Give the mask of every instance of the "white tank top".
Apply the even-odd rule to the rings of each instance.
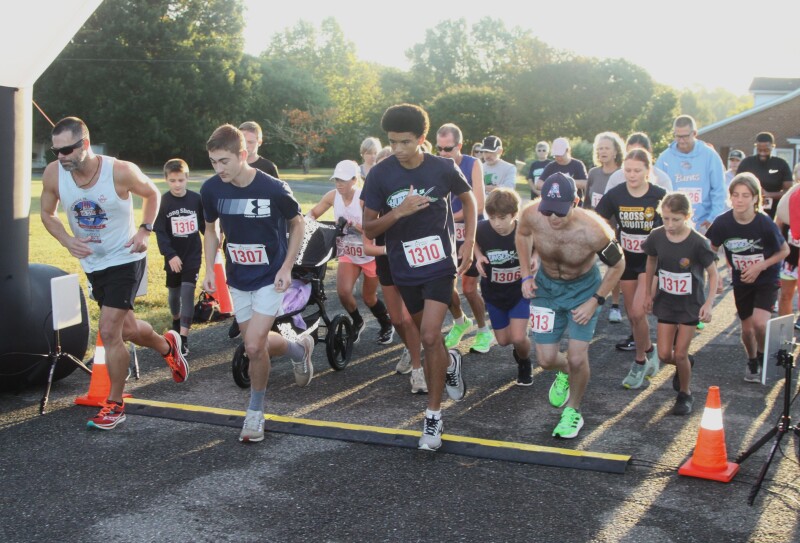
[[[131,195],[125,200],[119,198],[115,189],[113,178],[114,157],[98,155],[102,161],[97,182],[91,187],[86,189],[79,188],[75,183],[71,174],[58,165],[58,175],[59,197],[74,236],[81,238],[88,242],[94,253],[79,260],[84,271],[89,273],[136,261],[145,257],[147,253],[131,253],[129,248],[124,246],[136,232],[133,210],[133,200]]]
[[[362,234],[350,228],[351,232],[337,239],[337,257],[346,256],[353,264],[365,264],[374,260],[374,257],[365,255]],[[336,222],[342,216],[348,221],[361,226],[362,220],[362,210],[359,199],[361,191],[361,188],[356,187],[354,193],[352,201],[349,205],[345,205],[343,198],[338,191],[335,191],[334,198],[334,213]]]

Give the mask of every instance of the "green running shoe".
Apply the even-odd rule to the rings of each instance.
[[[447,349],[451,349],[456,347],[466,333],[471,328],[473,323],[472,320],[465,316],[463,324],[454,323],[451,329],[445,337],[445,344]]]
[[[559,423],[553,431],[552,436],[566,439],[570,439],[577,436],[584,423],[582,416],[578,411],[571,407],[566,407],[562,413],[561,418]]]
[[[549,400],[552,406],[557,407],[561,407],[566,404],[570,397],[569,386],[569,377],[567,373],[558,371],[556,377],[549,390]]]
[[[627,376],[623,379],[622,386],[627,389],[637,389],[641,387],[644,381],[645,375],[645,364],[640,364],[634,361],[631,365],[631,368]]]
[[[469,351],[483,354],[488,353],[491,347],[494,343],[494,337],[492,331],[488,331],[484,332],[478,332],[475,337],[473,344]]]

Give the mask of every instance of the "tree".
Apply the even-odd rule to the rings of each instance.
[[[506,152],[514,152],[511,140],[506,140],[505,136],[508,132],[508,103],[504,94],[498,93],[489,87],[456,87],[441,94],[434,99],[427,108],[431,122],[431,132],[435,132],[442,124],[449,122],[455,123],[462,131],[465,142],[473,142],[480,141],[486,136],[492,134],[502,134]]]
[[[292,148],[304,173],[308,173],[310,163],[313,156],[322,153],[325,149],[328,137],[334,133],[333,126],[335,114],[333,109],[319,111],[315,110],[306,111],[298,109],[284,111],[282,117],[277,121],[268,121],[269,130],[275,139]]]

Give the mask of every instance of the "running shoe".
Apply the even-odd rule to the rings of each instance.
[[[126,418],[124,411],[124,404],[120,404],[112,401],[106,401],[97,415],[87,422],[87,427],[103,430],[110,430],[114,428],[120,423],[124,422]]]
[[[559,423],[553,431],[552,436],[567,439],[575,438],[584,424],[582,416],[578,411],[571,407],[566,407],[562,413]]]
[[[626,351],[632,351],[636,349],[634,339],[631,334],[629,337],[616,344],[615,347],[617,350]]]
[[[746,371],[744,378],[745,382],[757,383],[761,383],[761,365],[758,359],[748,360]]]
[[[484,354],[488,353],[491,347],[494,343],[494,334],[490,331],[483,332],[478,332],[475,337],[472,345],[469,351]]]
[[[445,383],[448,396],[453,400],[457,401],[462,399],[466,392],[466,385],[463,379],[462,372],[462,356],[456,349],[450,349],[448,353],[451,363],[447,370]]]
[[[394,327],[389,323],[382,326],[378,334],[377,343],[385,345],[391,344],[393,339],[394,333]]]
[[[680,390],[680,382],[678,372],[676,367],[675,373],[673,377],[672,384],[673,389],[677,392],[681,391]],[[690,367],[693,368],[695,361],[693,354],[688,356],[690,364]]]
[[[264,438],[264,415],[263,411],[258,411],[247,409],[243,426],[239,438],[239,442],[261,442]]]
[[[423,368],[421,367],[410,371],[411,375],[410,379],[411,387],[411,394],[427,394],[428,391]]]
[[[435,451],[440,448],[442,443],[443,423],[442,418],[425,417],[423,424],[423,430],[419,441],[418,448],[422,450]]]
[[[611,323],[620,323],[622,320],[622,316],[621,311],[618,307],[616,308],[613,307],[609,309],[608,320]]]
[[[188,341],[188,337],[184,336],[181,336],[181,351],[184,357],[185,357],[189,354]]]
[[[396,366],[395,370],[397,374],[404,375],[409,374],[412,370],[412,366],[410,354],[407,348],[404,348],[400,358]]]
[[[564,406],[569,399],[570,395],[569,386],[569,377],[567,373],[558,371],[549,391],[549,400],[551,405],[558,408]]]
[[[632,364],[629,372],[622,382],[622,386],[627,389],[637,389],[641,387],[644,381],[645,375],[645,364],[641,364],[635,361]]]
[[[445,346],[449,349],[456,347],[463,337],[469,330],[472,327],[473,321],[464,315],[464,322],[461,324],[454,323],[451,329],[445,337]]]
[[[656,344],[652,344],[652,351],[649,353],[645,353],[645,379],[650,380],[657,374],[660,368],[659,358],[658,357]]]
[[[228,336],[230,339],[234,339],[240,336],[240,330],[239,325],[235,317],[234,318],[229,328],[228,332]]]
[[[366,323],[362,320],[359,324],[353,324],[353,330],[352,334],[354,339],[353,340],[353,344],[358,343],[360,339],[361,335],[366,327]]]
[[[297,342],[304,347],[304,358],[299,361],[292,361],[296,384],[301,387],[307,386],[312,381],[314,369],[312,362],[312,356],[315,345],[315,340],[311,335],[307,334],[298,337]]]
[[[691,394],[687,394],[683,392],[679,392],[676,399],[675,405],[673,406],[672,413],[673,415],[684,416],[690,414],[692,411],[693,401],[693,397]]]
[[[170,349],[169,353],[163,356],[165,360],[172,372],[173,380],[178,383],[184,382],[188,378],[189,369],[188,364],[182,352],[182,343],[180,335],[176,331],[169,330],[163,336],[169,345]]]
[[[532,373],[531,362],[529,358],[527,359],[517,361],[518,367],[518,375],[516,383],[519,386],[531,386],[533,382]]]

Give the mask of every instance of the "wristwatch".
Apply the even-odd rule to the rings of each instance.
[[[601,306],[605,304],[606,298],[595,293],[591,296],[596,299],[599,306]]]
[[[149,232],[153,232],[153,224],[149,223],[144,223],[140,225],[140,229],[143,228]]]

